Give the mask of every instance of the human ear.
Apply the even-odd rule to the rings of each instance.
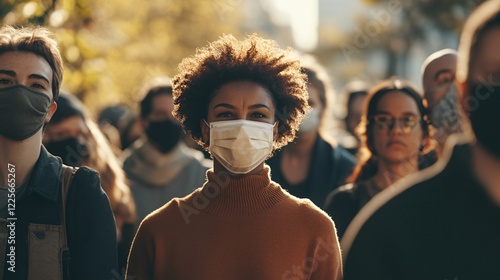
[[[57,109],[57,104],[54,100],[54,102],[52,102],[49,109],[47,114],[45,118],[45,122],[46,124],[49,123],[50,120]]]
[[[202,135],[202,139],[203,141],[206,145],[207,146],[209,145],[210,137],[210,129],[207,123],[203,118],[201,121],[200,119],[200,126]]]

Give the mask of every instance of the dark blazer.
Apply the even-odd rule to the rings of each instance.
[[[339,146],[335,146],[326,141],[318,134],[313,150],[312,162],[309,168],[309,173],[307,181],[307,195],[303,198],[308,198],[320,208],[324,207],[325,200],[329,192],[345,184],[346,180],[351,174],[356,164],[356,159],[346,150]],[[283,186],[288,185],[283,178],[281,171],[281,155],[282,151],[275,151],[275,155],[266,162],[271,168],[271,174],[272,180]],[[293,191],[289,190],[290,194],[294,195]]]

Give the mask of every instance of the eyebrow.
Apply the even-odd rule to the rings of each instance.
[[[226,103],[220,103],[216,105],[215,104],[214,109],[215,109],[219,107],[227,108],[232,109],[235,107],[231,105]]]
[[[16,77],[16,72],[10,70],[6,70],[0,69],[0,74],[5,74],[9,76]]]
[[[40,74],[31,74],[27,77],[30,78],[40,79],[43,80],[50,84],[50,82],[48,78]],[[15,71],[9,70],[0,69],[0,74],[4,74],[12,77],[16,77],[17,75]]]
[[[42,75],[38,74],[31,74],[27,77],[32,78],[34,78],[43,80],[47,82],[49,84],[50,84],[49,79]]]
[[[267,108],[269,111],[270,109],[267,105],[263,104],[256,104],[249,106],[250,109],[263,108]]]
[[[437,71],[435,75],[434,74],[434,79],[437,79],[440,75],[445,73],[449,73],[453,74],[453,70],[451,69],[444,69]]]
[[[401,115],[408,116],[417,116],[420,114],[416,114],[413,112],[405,112]],[[385,114],[389,115],[394,116],[393,114],[385,111],[377,111],[376,110],[375,115],[380,114]]]
[[[219,107],[227,108],[232,109],[236,108],[233,105],[225,103],[220,103],[216,105],[215,104],[214,109],[215,109]],[[258,103],[259,104],[254,104],[249,106],[248,108],[252,109],[261,108],[267,108],[269,111],[270,109],[267,105]]]

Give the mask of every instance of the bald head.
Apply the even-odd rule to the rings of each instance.
[[[443,49],[432,54],[425,60],[422,66],[422,79],[424,91],[424,95],[431,107],[433,105],[442,98],[449,88],[445,85],[449,84],[455,80],[456,67],[457,63],[457,51],[450,49]]]

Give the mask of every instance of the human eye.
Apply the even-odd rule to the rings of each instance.
[[[219,118],[229,118],[233,117],[233,113],[229,111],[222,111],[224,112],[220,112],[216,114],[216,117]]]
[[[46,90],[47,88],[47,87],[44,83],[38,82],[33,82],[31,85],[31,87],[37,89],[42,90]]]
[[[261,112],[253,112],[251,115],[252,118],[267,118],[267,115]]]
[[[405,128],[410,129],[414,127],[417,123],[417,117],[415,116],[406,116],[402,118],[400,120]]]
[[[447,84],[453,82],[455,78],[454,74],[450,72],[446,72],[439,75],[439,77],[437,79],[437,84],[440,85]]]
[[[403,123],[404,123],[406,127],[412,127],[414,126],[416,122],[415,119],[405,118],[404,120],[403,118]]]
[[[13,83],[10,79],[4,78],[0,78],[0,85],[3,86],[12,85]]]
[[[375,122],[379,128],[384,129],[388,128],[392,126],[394,122],[394,118],[392,116],[380,114],[375,116],[374,119]]]

